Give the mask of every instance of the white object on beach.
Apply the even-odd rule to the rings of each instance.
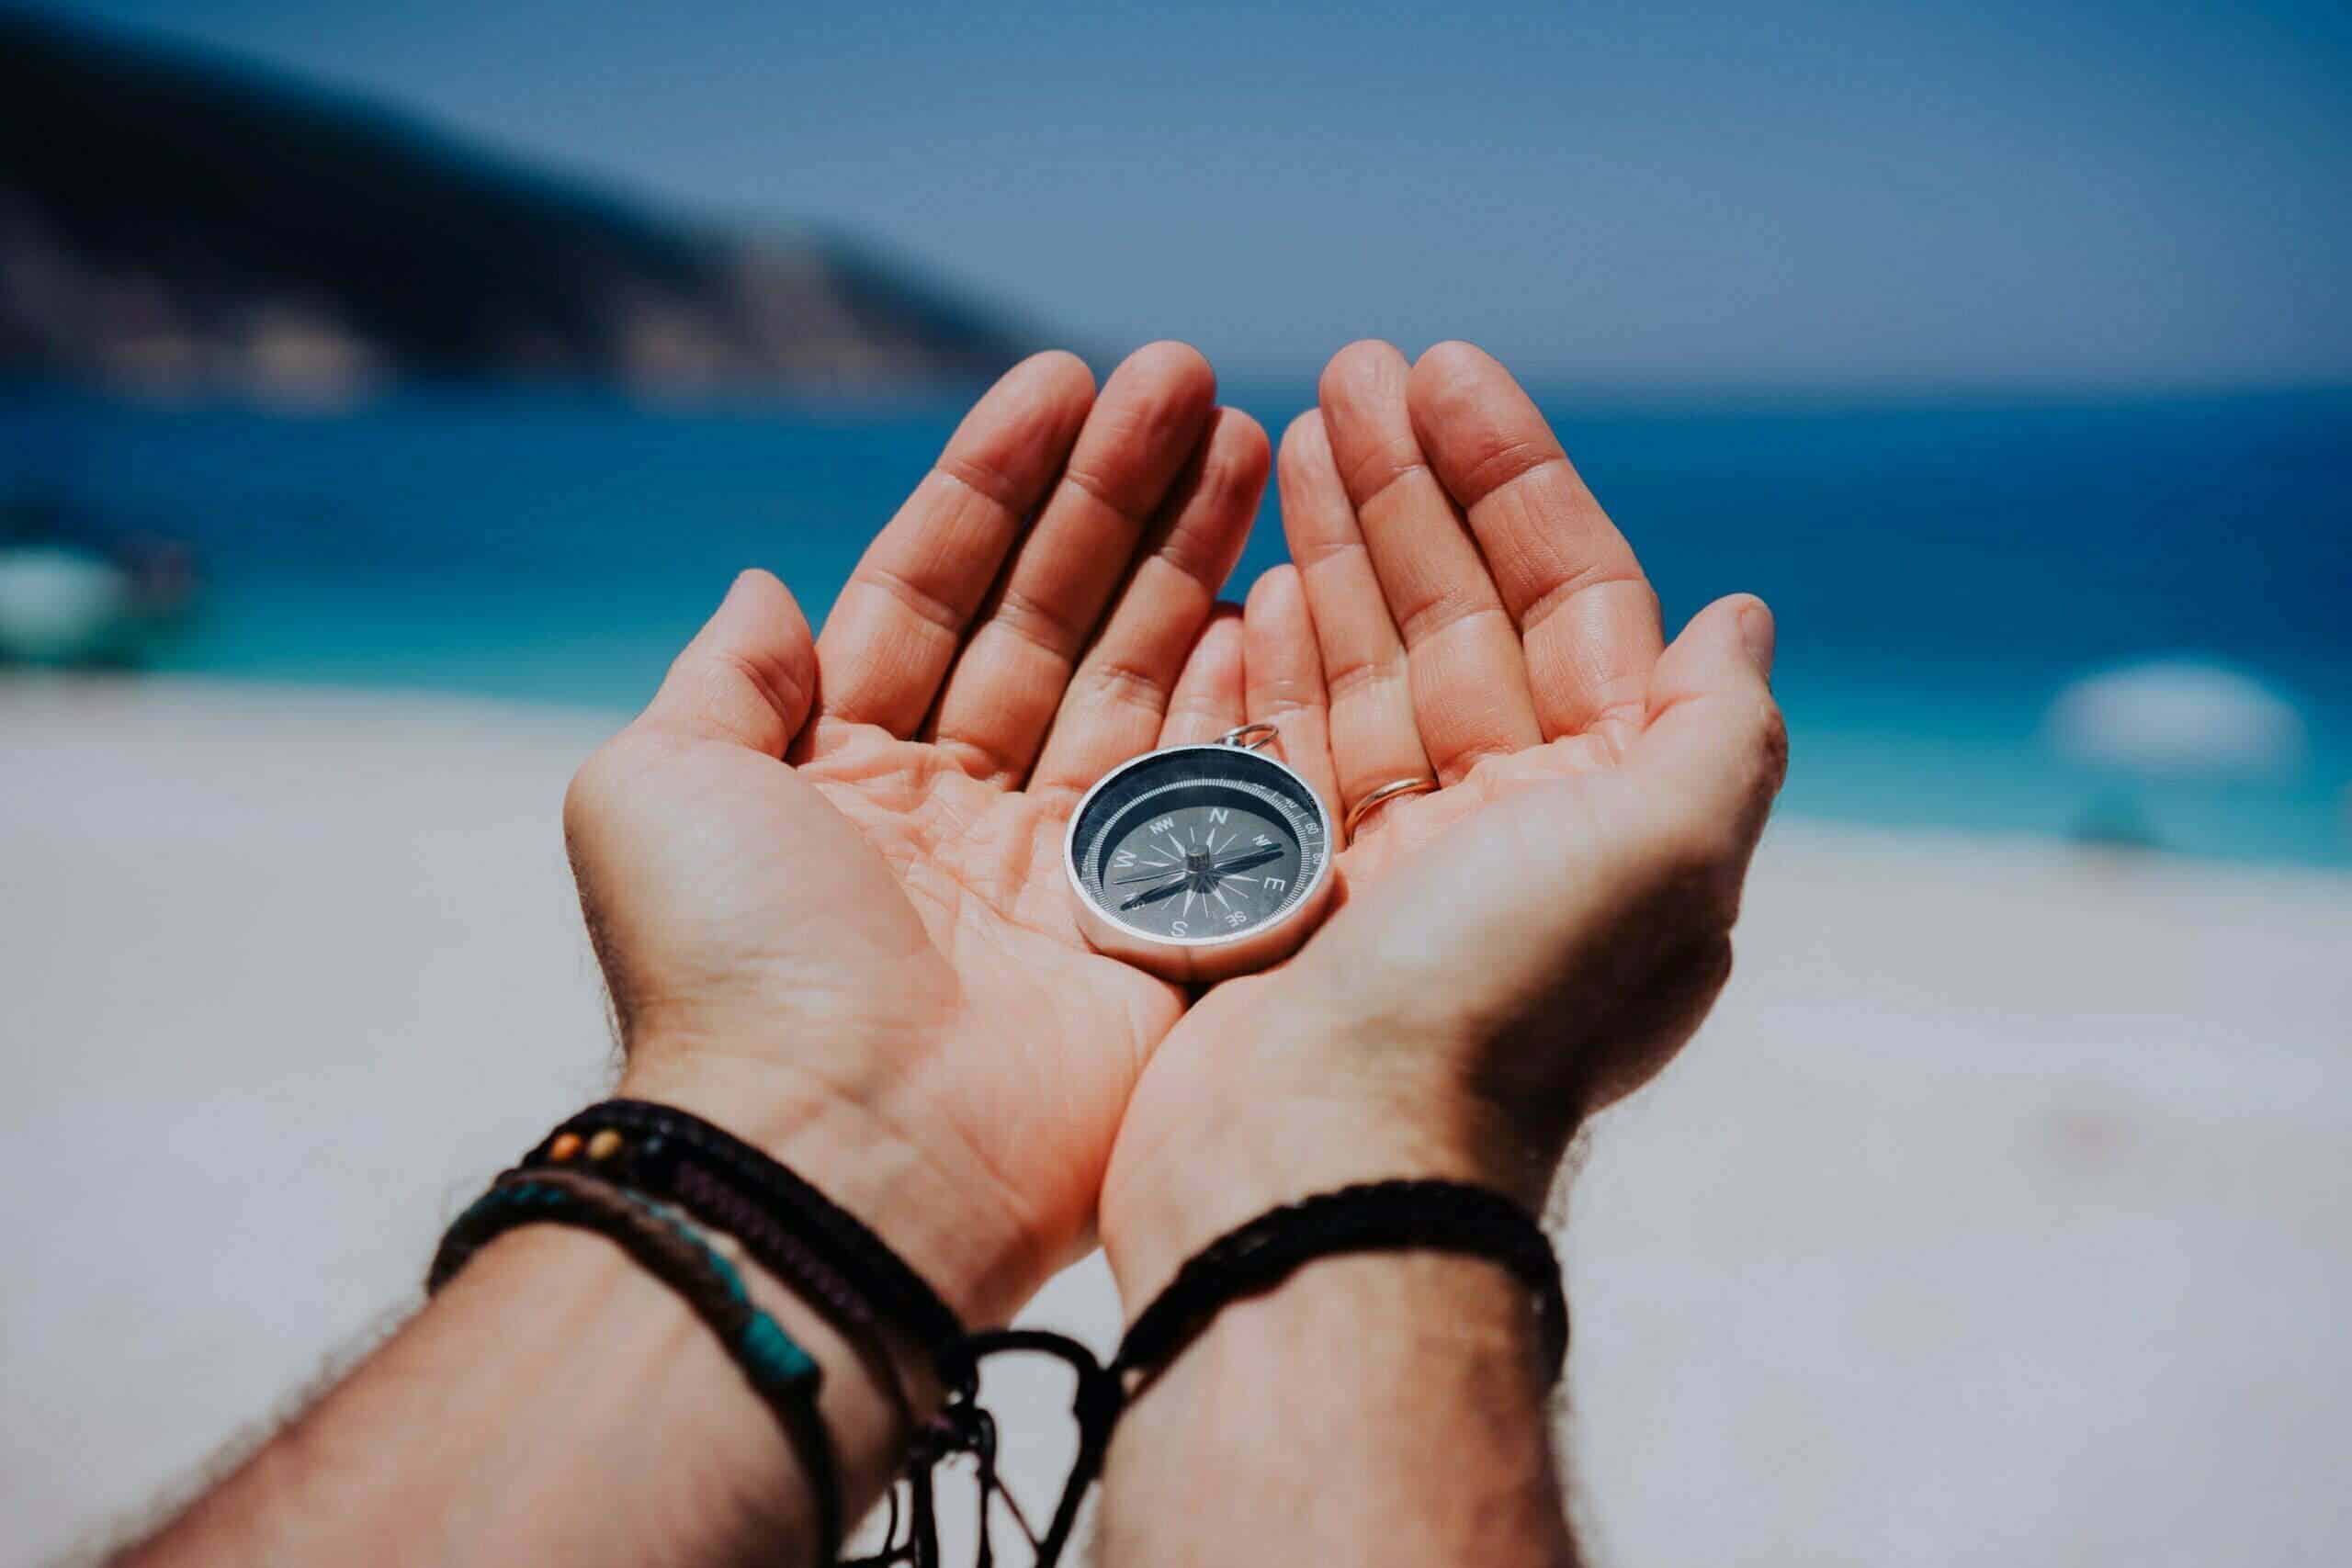
[[[30,546],[0,550],[0,655],[40,663],[66,664],[86,661],[115,649],[130,622],[133,608],[131,580],[122,569],[95,554],[59,546]]]
[[[2076,761],[2146,773],[2256,775],[2288,774],[2301,767],[2309,750],[2305,722],[2291,703],[2249,674],[2215,663],[2177,658],[2130,665],[2082,678],[2068,685],[2052,705],[2044,722],[2044,736],[2064,754]]]

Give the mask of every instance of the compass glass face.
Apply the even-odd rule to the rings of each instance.
[[[1082,895],[1119,924],[1159,941],[1189,944],[1238,936],[1278,919],[1301,902],[1322,872],[1329,851],[1329,826],[1310,789],[1287,767],[1230,745],[1172,748],[1138,758],[1113,774],[1084,805],[1071,841]]]

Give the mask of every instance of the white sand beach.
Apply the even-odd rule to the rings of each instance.
[[[1577,1512],[1601,1564],[2312,1563],[2351,1561],[2352,1347],[2339,1328],[2352,1282],[2352,878],[2085,855],[2052,845],[1915,838],[1781,823],[1757,867],[1734,987],[1701,1040],[1658,1086],[1597,1124],[1566,1210],[1575,1342],[1568,1407]],[[610,1049],[556,825],[564,781],[608,720],[486,705],[187,682],[0,680],[0,1016],[10,1090],[0,1101],[0,1561],[32,1562],[90,1546],[238,1431],[283,1410],[334,1351],[409,1306],[438,1226],[547,1122],[600,1089]],[[1047,1382],[993,1377],[1017,1485],[1042,1494],[1069,1443]],[[1104,1274],[1089,1265],[1058,1280],[1032,1315],[1108,1343],[1117,1318]]]

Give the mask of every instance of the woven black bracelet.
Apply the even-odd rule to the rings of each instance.
[[[1529,1288],[1553,1382],[1563,1370],[1570,1330],[1558,1260],[1540,1225],[1521,1205],[1491,1190],[1442,1180],[1400,1179],[1349,1187],[1276,1208],[1218,1238],[1192,1258],[1131,1325],[1109,1367],[1098,1366],[1084,1347],[1062,1336],[1033,1330],[1001,1330],[971,1336],[967,1353],[973,1359],[1006,1351],[1044,1351],[1070,1361],[1079,1372],[1076,1411],[1080,1433],[1078,1452],[1048,1530],[1038,1541],[1037,1568],[1052,1568],[1071,1538],[1083,1497],[1099,1474],[1114,1427],[1126,1406],[1227,1304],[1275,1287],[1306,1263],[1320,1258],[1375,1251],[1428,1250],[1479,1257],[1499,1264]]]
[[[1276,1208],[1219,1238],[1188,1260],[1126,1332],[1114,1367],[1125,1385],[1148,1379],[1171,1360],[1227,1303],[1277,1286],[1304,1263],[1328,1256],[1371,1251],[1422,1249],[1475,1255],[1500,1264],[1525,1284],[1532,1295],[1551,1378],[1556,1382],[1565,1362],[1570,1331],[1558,1260],[1540,1225],[1521,1205],[1494,1190],[1449,1180],[1403,1179],[1352,1186]]]
[[[858,1220],[767,1154],[689,1112],[645,1100],[616,1100],[587,1108],[553,1129],[516,1167],[519,1174],[567,1172],[672,1201],[705,1224],[735,1236],[749,1256],[840,1331],[905,1417],[912,1436],[906,1478],[912,1489],[903,1520],[894,1489],[888,1546],[866,1563],[936,1563],[938,1552],[930,1468],[952,1453],[968,1453],[977,1462],[984,1498],[1004,1495],[994,1476],[994,1423],[976,1404],[979,1337],[967,1336],[961,1321],[933,1287]],[[929,1421],[917,1424],[885,1330],[913,1345],[933,1367],[946,1403]],[[1064,1340],[1057,1353],[1080,1362],[1098,1382],[1103,1375],[1083,1346]]]
[[[1503,1266],[1529,1289],[1553,1382],[1564,1367],[1569,1324],[1557,1259],[1536,1220],[1515,1201],[1486,1188],[1414,1179],[1358,1185],[1281,1206],[1225,1235],[1193,1256],[1131,1325],[1114,1359],[1104,1367],[1080,1342],[1046,1331],[999,1329],[969,1335],[939,1294],[868,1228],[766,1154],[690,1113],[649,1102],[616,1099],[569,1118],[530,1152],[514,1176],[565,1174],[628,1194],[664,1198],[741,1241],[748,1254],[842,1330],[863,1357],[870,1346],[888,1363],[877,1336],[885,1325],[908,1337],[931,1358],[949,1403],[913,1445],[910,1535],[893,1543],[869,1563],[937,1562],[929,1468],[951,1452],[969,1452],[979,1463],[983,1542],[991,1495],[1003,1495],[994,1474],[994,1425],[974,1402],[980,1359],[1006,1352],[1050,1353],[1075,1368],[1079,1452],[1048,1528],[1035,1542],[1039,1568],[1052,1568],[1071,1540],[1083,1498],[1099,1474],[1113,1428],[1127,1404],[1231,1303],[1272,1289],[1316,1258],[1372,1251],[1430,1250],[1480,1257]],[[890,1364],[883,1384],[905,1404]]]

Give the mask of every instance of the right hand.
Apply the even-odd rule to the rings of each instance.
[[[1496,1186],[1538,1207],[1579,1120],[1652,1077],[1691,1034],[1727,976],[1740,885],[1784,769],[1785,734],[1769,688],[1773,622],[1757,599],[1719,600],[1664,647],[1657,600],[1629,547],[1588,492],[1535,407],[1498,363],[1467,344],[1441,344],[1411,367],[1386,344],[1345,349],[1324,374],[1320,404],[1287,433],[1279,467],[1285,531],[1298,569],[1278,569],[1250,596],[1245,624],[1248,719],[1279,727],[1283,755],[1343,811],[1387,780],[1419,776],[1442,787],[1380,805],[1337,859],[1343,905],[1288,964],[1217,987],[1159,1045],[1129,1106],[1102,1198],[1103,1237],[1129,1303],[1139,1306],[1193,1249],[1268,1206],[1351,1181],[1433,1175]]]

